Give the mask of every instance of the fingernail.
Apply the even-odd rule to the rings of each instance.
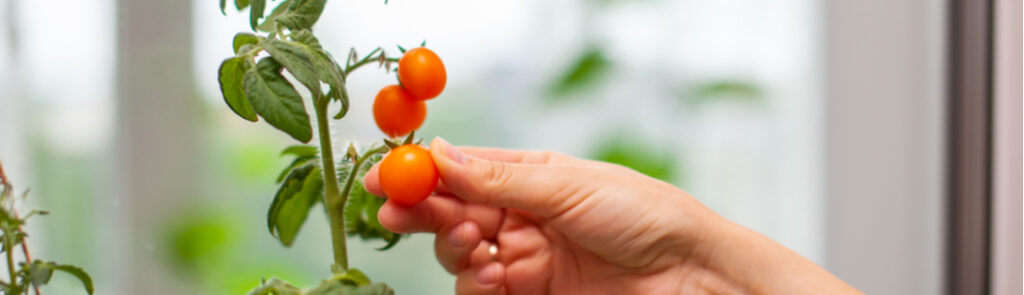
[[[500,283],[500,281],[502,274],[502,265],[498,263],[492,263],[479,271],[476,278],[479,284],[484,285],[492,285]]]
[[[467,243],[468,237],[469,227],[468,223],[465,222],[453,228],[448,237],[448,241],[452,246],[457,247],[463,247]]]
[[[439,144],[439,147],[448,158],[459,164],[463,164],[465,158],[464,154],[444,139],[440,137],[435,137],[434,144]]]

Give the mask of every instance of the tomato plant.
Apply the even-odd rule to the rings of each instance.
[[[393,148],[389,154],[380,162],[379,171],[379,178],[381,186],[388,198],[396,203],[407,206],[416,204],[427,198],[433,191],[438,181],[438,171],[428,150],[418,145],[409,144]]]
[[[79,267],[50,261],[45,261],[37,259],[33,260],[26,242],[28,235],[23,229],[29,218],[38,215],[47,215],[48,211],[38,210],[33,210],[23,216],[19,217],[16,204],[15,189],[4,172],[2,165],[0,165],[0,230],[2,234],[0,238],[0,252],[5,254],[7,270],[9,280],[0,279],[0,293],[5,294],[28,294],[31,289],[37,295],[41,294],[39,287],[47,284],[55,272],[59,271],[73,276],[79,280],[88,294],[94,294],[93,282],[89,274]],[[25,262],[15,262],[15,255],[20,255],[16,252],[19,245]],[[28,196],[28,189],[19,197],[23,200]]]
[[[407,91],[398,85],[390,85],[380,90],[375,99],[373,106],[373,112],[375,121],[378,127],[387,135],[391,137],[396,137],[408,134],[412,131],[418,129],[424,121],[426,116],[426,103],[420,100],[413,99]]]
[[[369,195],[358,181],[369,167],[382,159],[381,155],[393,149],[387,165],[389,187],[396,201],[410,204],[429,195],[437,181],[437,171],[425,149],[413,144],[415,131],[424,121],[426,114],[425,100],[438,96],[444,87],[446,74],[438,56],[422,46],[407,52],[399,45],[403,58],[391,57],[380,47],[361,57],[352,48],[341,63],[313,35],[313,27],[322,13],[327,0],[282,0],[267,14],[267,0],[235,0],[237,10],[249,9],[249,24],[252,32],[237,33],[231,42],[234,55],[221,62],[218,79],[223,97],[230,109],[245,120],[256,122],[261,119],[304,144],[317,138],[319,145],[297,145],[286,148],[281,154],[294,158],[276,180],[280,184],[267,213],[267,229],[284,247],[292,244],[313,207],[322,203],[327,212],[333,251],[332,275],[317,286],[301,289],[277,278],[268,279],[250,293],[258,295],[339,294],[394,294],[387,284],[372,282],[365,274],[349,265],[346,236],[383,240],[387,243],[380,251],[394,246],[403,237],[382,227],[375,216],[385,200]],[[361,150],[350,142],[342,158],[335,160],[329,120],[345,118],[351,102],[345,80],[356,70],[374,62],[389,73],[396,71],[402,85],[387,86],[380,90],[373,103],[374,118],[378,126],[389,138],[408,134],[402,146],[386,137],[382,145],[373,145]],[[308,89],[314,115],[312,119],[306,109],[307,103],[297,90],[296,85]],[[327,113],[332,105],[341,105],[333,116]],[[228,1],[220,0],[220,6],[223,13]],[[297,83],[285,78],[285,70]],[[399,69],[391,69],[394,63],[399,63]],[[311,120],[316,122],[315,136]],[[399,158],[395,155],[413,155]]]
[[[399,61],[398,70],[398,77],[403,86],[411,93],[414,98],[423,100],[435,98],[443,91],[446,83],[446,70],[440,58],[432,51],[424,47],[417,47],[406,52]]]

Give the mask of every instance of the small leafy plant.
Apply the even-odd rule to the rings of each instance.
[[[71,265],[32,259],[26,241],[28,235],[22,228],[31,217],[38,215],[47,215],[48,211],[38,210],[33,210],[21,217],[16,210],[16,202],[19,198],[14,197],[15,189],[4,172],[2,165],[0,165],[0,230],[2,230],[2,247],[1,251],[4,255],[9,276],[7,280],[0,279],[0,290],[5,294],[29,294],[30,288],[37,295],[41,294],[39,287],[47,284],[55,271],[60,271],[71,275],[80,280],[88,294],[93,294],[93,283],[91,277],[81,268]],[[17,262],[15,256],[20,253],[15,253],[18,247],[22,248],[20,254],[24,256],[24,262]],[[20,199],[26,199],[29,192],[28,189],[21,194]]]
[[[251,32],[237,33],[232,40],[233,55],[220,64],[218,79],[225,102],[240,117],[255,122],[260,118],[303,144],[313,140],[313,131],[303,98],[285,75],[284,70],[310,93],[319,145],[296,145],[285,148],[281,155],[294,157],[277,178],[279,186],[267,214],[267,226],[270,233],[286,247],[292,244],[312,208],[321,203],[327,213],[333,248],[332,275],[317,285],[304,290],[277,278],[268,279],[249,293],[258,295],[325,294],[394,294],[385,283],[373,283],[365,274],[349,265],[346,243],[347,236],[383,240],[386,244],[378,250],[387,250],[401,240],[402,235],[387,231],[377,220],[377,212],[386,201],[366,193],[359,181],[371,165],[382,160],[392,164],[394,173],[381,170],[382,188],[390,195],[399,185],[404,187],[401,205],[411,205],[426,198],[437,181],[437,172],[425,149],[414,142],[415,132],[423,123],[426,113],[425,101],[440,95],[446,82],[445,69],[437,55],[422,46],[408,50],[398,45],[402,58],[389,57],[380,47],[361,57],[352,48],[341,65],[321,44],[311,30],[326,6],[326,0],[282,0],[266,15],[267,0],[234,0],[234,6],[240,11],[248,7]],[[373,107],[375,122],[387,136],[382,143],[361,150],[351,142],[339,161],[334,158],[329,121],[342,119],[350,108],[346,81],[350,74],[369,64],[376,64],[388,72],[395,72],[400,84],[384,87],[376,96]],[[381,155],[401,146],[413,158],[396,156],[392,153],[386,158]],[[340,103],[340,110],[332,115],[327,112],[332,103]],[[220,7],[223,14],[227,3],[221,0]],[[408,185],[421,185],[418,189],[409,190]],[[401,143],[394,138],[406,136]]]

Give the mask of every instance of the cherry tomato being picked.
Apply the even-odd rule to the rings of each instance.
[[[419,128],[425,120],[426,112],[426,105],[424,101],[412,99],[407,91],[398,85],[391,85],[382,89],[376,96],[373,106],[373,112],[375,121],[379,128],[386,134],[391,137],[396,137],[404,135]]]
[[[428,150],[418,145],[408,144],[394,148],[380,163],[379,170],[379,179],[381,187],[390,200],[398,204],[408,206],[414,205],[426,199],[433,191],[437,184],[439,178],[437,169]]]
[[[431,99],[438,96],[444,89],[446,82],[446,72],[443,64],[441,60],[435,53],[428,49],[423,47],[418,47],[408,51],[399,59],[398,76],[402,86],[412,94],[413,98],[421,100]]]

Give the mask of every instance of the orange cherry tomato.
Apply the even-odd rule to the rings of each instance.
[[[426,105],[424,101],[413,99],[407,91],[398,85],[391,85],[383,88],[376,96],[373,106],[373,112],[375,121],[379,128],[386,134],[391,137],[396,137],[404,135],[419,128],[425,120],[426,112]]]
[[[446,82],[446,72],[443,64],[440,58],[432,51],[424,47],[418,47],[408,51],[399,59],[398,76],[402,86],[410,92],[415,99],[424,100],[431,99],[438,96],[444,89]]]
[[[394,148],[380,163],[379,170],[379,179],[381,187],[390,200],[398,204],[408,206],[414,205],[424,200],[432,193],[436,186],[439,178],[437,169],[428,150],[418,145],[408,144]]]

